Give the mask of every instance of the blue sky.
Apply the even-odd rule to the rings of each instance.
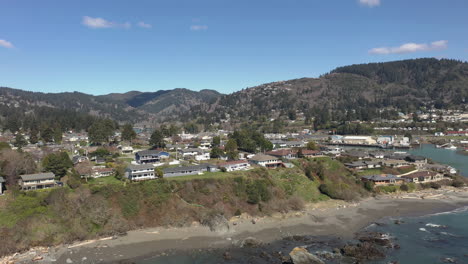
[[[268,82],[304,77],[316,77],[338,66],[361,63],[423,57],[441,57],[468,60],[468,1],[464,0],[237,0],[137,0],[131,1],[113,0],[75,1],[53,0],[0,0],[0,86],[36,91],[49,92],[77,91],[94,94],[102,94],[134,90],[153,91],[183,87],[194,90],[213,89],[227,93]]]

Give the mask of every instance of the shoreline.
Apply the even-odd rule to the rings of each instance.
[[[239,247],[245,238],[252,237],[263,243],[271,243],[289,237],[297,235],[324,236],[345,239],[353,238],[355,233],[372,224],[386,218],[394,218],[418,216],[441,212],[450,211],[468,205],[468,187],[462,188],[445,187],[438,190],[424,190],[419,192],[384,195],[368,198],[355,203],[336,200],[307,204],[304,210],[285,214],[277,213],[267,217],[251,217],[247,215],[243,215],[229,219],[229,230],[222,232],[213,232],[207,227],[195,222],[189,227],[175,228],[161,227],[142,229],[130,231],[125,236],[114,238],[102,238],[97,240],[83,241],[70,245],[64,245],[48,248],[33,249],[25,253],[3,258],[0,263],[7,263],[12,260],[16,263],[30,263],[36,257],[35,263],[112,263],[128,260],[131,264],[133,259],[138,261],[159,256],[166,256],[175,252]],[[43,252],[38,256],[37,251]]]

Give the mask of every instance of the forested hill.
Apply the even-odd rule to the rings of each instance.
[[[226,118],[226,114],[232,118],[251,119],[261,119],[282,116],[287,118],[296,110],[305,113],[306,117],[315,117],[318,122],[329,120],[350,120],[354,119],[367,120],[378,117],[389,117],[399,111],[405,112],[417,109],[422,106],[435,106],[439,108],[464,105],[468,96],[468,64],[460,61],[431,59],[427,58],[392,62],[355,65],[337,68],[330,73],[318,78],[305,78],[265,84],[220,97],[215,104],[198,106],[188,116],[195,118],[207,111],[211,115],[204,115],[205,118],[218,119]]]
[[[86,115],[112,119],[116,121],[133,123],[145,120],[190,122],[196,120],[200,123],[209,124],[226,119],[238,121],[266,120],[279,117],[293,118],[299,113],[304,113],[306,120],[313,120],[317,124],[324,124],[330,121],[361,120],[370,120],[374,118],[389,118],[396,115],[397,111],[409,112],[423,106],[434,106],[440,108],[465,106],[468,95],[468,64],[460,61],[431,59],[430,58],[389,62],[364,64],[340,67],[319,78],[306,78],[275,82],[241,90],[232,94],[224,95],[212,90],[193,91],[186,89],[160,90],[153,92],[143,92],[133,91],[121,94],[116,93],[99,96],[95,96],[77,92],[55,94],[31,92],[7,88],[0,88],[0,124],[5,124],[6,120],[25,120],[29,118],[44,119],[59,116],[61,112],[79,114],[75,119],[78,127],[81,119],[89,119]]]

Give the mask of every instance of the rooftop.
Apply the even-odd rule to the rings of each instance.
[[[47,173],[42,173],[32,174],[22,175],[20,176],[23,181],[41,180],[52,179],[56,178],[55,177],[54,173],[50,172],[45,172]]]

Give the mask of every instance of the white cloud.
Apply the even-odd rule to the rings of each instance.
[[[1,47],[10,48],[14,48],[14,46],[11,42],[1,39],[0,40],[0,45]]]
[[[208,26],[206,25],[192,25],[191,27],[190,25],[190,30],[195,31],[203,31],[208,29]]]
[[[371,7],[379,6],[381,3],[381,1],[379,0],[359,0],[359,2],[360,4],[365,5]]]
[[[105,19],[97,17],[97,18],[90,17],[88,16],[84,16],[82,22],[82,24],[88,27],[96,29],[105,28],[125,28],[127,29],[131,27],[131,24],[128,22],[122,24],[105,20]]]
[[[416,43],[406,43],[398,47],[382,47],[376,48],[369,50],[370,55],[371,54],[384,54],[382,55],[391,54],[401,54],[417,52],[425,51],[442,50],[447,48],[448,46],[448,41],[446,40],[438,40],[440,41],[435,41],[429,44],[423,43],[420,44]]]
[[[146,28],[148,29],[152,28],[152,25],[144,22],[142,21],[137,24],[137,25],[142,28]]]

